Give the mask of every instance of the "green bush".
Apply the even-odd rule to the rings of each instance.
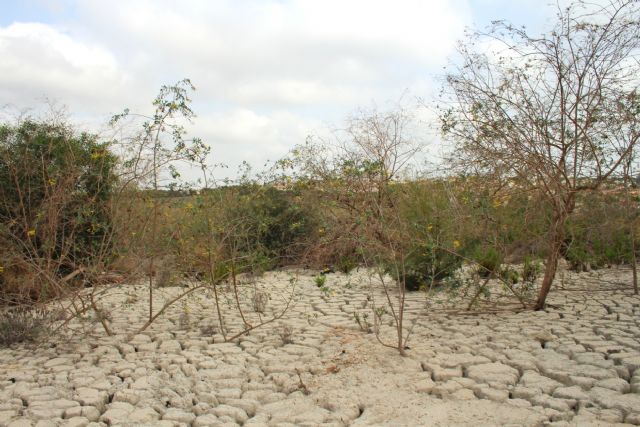
[[[45,264],[53,270],[47,273],[56,276],[65,275],[89,262],[98,254],[108,254],[109,236],[112,230],[109,202],[116,182],[115,170],[117,158],[109,152],[107,144],[99,142],[97,135],[76,132],[68,125],[31,120],[26,120],[16,125],[0,124],[0,242],[12,255],[32,264],[45,259]]]
[[[309,232],[311,225],[307,214],[295,201],[295,195],[271,186],[262,186],[255,184],[245,184],[230,190],[234,192],[233,201],[228,207],[227,220],[231,223],[242,223],[243,232],[239,233],[240,240],[235,240],[236,248],[241,254],[250,258],[259,258],[259,260],[253,259],[252,263],[258,261],[267,269],[286,264],[287,259],[298,255],[302,241]]]
[[[515,284],[519,282],[520,278],[520,274],[515,270],[511,268],[505,268],[500,270],[500,276],[506,283],[511,284]]]
[[[624,207],[624,194],[612,192],[603,194],[590,194],[580,199],[574,215],[568,222],[564,251],[563,255],[569,263],[572,269],[579,271],[586,270],[590,268],[600,268],[611,265],[629,263],[632,258],[632,246],[628,214]]]
[[[322,275],[322,274],[314,277],[314,282],[318,288],[322,288],[326,283],[326,275]]]
[[[412,291],[419,290],[432,284],[437,286],[445,279],[453,275],[456,270],[462,265],[462,258],[447,251],[439,247],[431,241],[417,243],[405,260],[405,286],[407,290]]]
[[[492,277],[499,273],[503,260],[502,254],[494,247],[481,247],[476,249],[474,258],[478,265],[478,274],[484,278]]]
[[[542,265],[539,261],[535,260],[528,256],[524,258],[522,279],[526,283],[533,283],[538,278],[542,271]]]
[[[340,257],[336,262],[336,266],[337,270],[346,274],[350,273],[354,269],[358,266],[358,262],[356,258],[355,254],[350,256],[346,255]]]

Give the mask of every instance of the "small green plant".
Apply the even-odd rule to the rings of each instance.
[[[378,307],[374,310],[374,314],[376,318],[376,324],[379,325],[382,323],[383,316],[384,317],[387,313],[387,309],[384,307]]]
[[[324,285],[319,288],[320,290],[323,294],[324,298],[329,298],[332,294],[332,293],[331,289],[327,286]]]
[[[361,331],[368,333],[371,333],[372,331],[371,325],[368,320],[368,313],[364,312],[361,316],[358,312],[354,312],[353,315],[354,315],[354,319],[358,325]]]
[[[417,244],[411,250],[405,261],[405,289],[408,291],[416,291],[427,288],[432,284],[439,285],[444,280],[452,275],[459,268],[462,263],[462,258],[452,253],[441,248],[433,241],[428,240]]]
[[[455,295],[462,289],[469,286],[469,283],[472,282],[472,279],[468,278],[464,281],[458,274],[454,274],[446,278],[443,282],[443,289],[451,295]]]
[[[357,262],[353,256],[341,256],[336,263],[336,267],[338,271],[348,274],[357,267]]]
[[[542,265],[539,261],[527,256],[524,259],[523,268],[523,272],[522,276],[525,283],[534,283],[539,276],[542,270]]]
[[[315,275],[314,282],[318,288],[322,288],[325,287],[326,281],[326,276],[321,274],[321,275],[316,276]]]
[[[515,284],[519,282],[520,278],[520,274],[515,270],[511,268],[507,267],[508,268],[503,268],[500,272],[500,277],[508,284]]]

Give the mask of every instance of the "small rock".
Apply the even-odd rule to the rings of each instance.
[[[194,421],[196,417],[193,413],[187,412],[183,410],[175,408],[171,408],[166,411],[162,417],[163,420],[174,421],[181,423],[190,424]]]
[[[111,403],[111,408],[109,409],[100,416],[99,420],[106,423],[110,425],[125,423],[127,422],[128,416],[134,409],[133,405],[126,404],[123,402]]]
[[[422,379],[415,383],[414,384],[414,389],[416,392],[423,393],[431,393],[436,384],[431,378],[422,378]]]
[[[10,420],[18,415],[18,412],[15,410],[8,410],[6,411],[0,411],[0,425],[4,425],[8,423]]]
[[[215,415],[211,414],[205,414],[207,415],[202,415],[197,417],[192,423],[192,427],[206,427],[210,426],[217,425],[219,421],[217,417]]]
[[[494,363],[474,365],[469,367],[467,377],[472,379],[478,382],[482,382],[490,384],[494,383],[499,384],[515,385],[519,377],[519,373],[516,369],[501,363],[497,362]]]
[[[636,425],[640,425],[640,412],[633,412],[635,413],[628,414],[625,418],[624,422],[628,424]]]
[[[589,400],[589,395],[584,391],[583,391],[581,387],[575,386],[569,387],[560,387],[556,388],[553,392],[553,397],[565,399],[582,400]]]
[[[99,409],[99,410],[103,410],[105,405],[108,401],[108,395],[105,391],[101,391],[96,389],[84,387],[81,387],[76,390],[75,398],[81,405],[86,406],[93,406]]]
[[[606,379],[598,381],[593,385],[599,387],[610,389],[616,391],[620,393],[628,393],[630,389],[629,383],[624,380],[620,378],[609,378],[611,379]]]
[[[509,392],[506,390],[494,389],[485,385],[475,387],[475,394],[478,398],[483,399],[491,400],[492,401],[503,402],[509,399]]]
[[[133,410],[128,416],[128,422],[139,424],[151,424],[155,421],[160,419],[160,415],[153,409],[148,407],[147,408],[137,409]]]
[[[640,406],[640,395],[634,394],[621,394],[612,390],[599,387],[595,387],[588,391],[593,400],[605,408],[616,409],[623,411],[625,413],[630,413],[636,411]]]
[[[182,348],[180,344],[177,340],[166,340],[168,341],[163,341],[160,345],[158,350],[161,352],[168,353],[172,353],[177,354],[181,352]]]
[[[5,426],[9,427],[32,427],[33,425],[32,421],[30,419],[26,418],[19,418],[21,419],[17,419],[10,422]]]
[[[73,417],[69,419],[65,421],[66,422],[61,425],[64,427],[86,427],[90,422],[87,418],[83,417]]]
[[[518,384],[524,386],[528,388],[532,388],[537,389],[547,394],[551,394],[557,387],[561,387],[563,384],[557,381],[547,377],[539,374],[533,371],[526,371],[522,376]]]
[[[461,389],[449,395],[451,398],[459,400],[472,400],[476,398],[476,397],[473,391],[469,389]]]
[[[249,418],[244,410],[228,405],[223,404],[216,407],[212,410],[212,413],[219,417],[228,416],[232,418],[237,422],[241,424],[245,423]]]

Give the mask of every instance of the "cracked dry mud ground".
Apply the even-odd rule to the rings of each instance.
[[[113,289],[101,304],[112,313],[111,327],[116,336],[105,337],[95,323],[95,338],[78,335],[65,339],[55,338],[37,347],[23,346],[0,350],[0,426],[207,426],[478,425],[640,425],[640,298],[619,287],[631,284],[630,270],[613,269],[579,275],[566,272],[566,288],[552,291],[548,310],[466,315],[452,315],[425,304],[425,294],[411,293],[408,298],[407,325],[413,325],[407,358],[379,344],[373,335],[362,332],[354,319],[354,312],[367,312],[367,275],[361,271],[348,276],[336,274],[327,275],[328,293],[317,288],[311,275],[299,275],[294,306],[281,321],[255,330],[233,343],[222,343],[211,300],[204,294],[193,293],[185,302],[174,305],[143,334],[132,334],[143,323],[147,311],[145,287],[124,286]],[[267,311],[277,311],[284,304],[274,293],[285,288],[291,273],[273,272],[259,279],[257,285],[273,292]],[[165,288],[157,292],[158,302],[181,291],[177,288]],[[229,307],[225,325],[239,324]],[[391,339],[393,330],[385,324],[382,336]]]

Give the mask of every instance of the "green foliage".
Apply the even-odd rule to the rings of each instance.
[[[267,253],[276,258],[283,257],[287,255],[293,245],[308,233],[309,225],[308,220],[300,206],[295,203],[292,195],[267,185],[257,191],[249,188],[242,188],[240,193],[241,197],[252,196],[247,206],[247,215],[255,218],[259,244],[264,248]]]
[[[495,248],[490,246],[488,247],[480,247],[476,249],[474,259],[478,265],[478,274],[484,278],[495,276],[500,270],[503,260],[503,255]]]
[[[358,266],[358,263],[355,255],[343,255],[335,262],[337,270],[346,274],[350,273],[354,269]]]
[[[440,247],[433,242],[427,241],[416,243],[411,252],[405,259],[405,286],[407,290],[412,291],[423,289],[432,285],[438,285],[445,279],[453,275],[456,270],[462,265],[462,258]]]
[[[224,239],[227,256],[243,259],[242,264],[263,270],[287,264],[287,260],[299,254],[303,242],[310,230],[311,222],[302,207],[296,203],[294,194],[268,186],[249,183],[234,187],[219,190],[225,193],[223,211],[217,220],[223,229],[218,230],[218,240],[224,240],[220,237],[232,230],[232,234]]]
[[[394,185],[396,192],[399,196],[397,202],[400,206],[401,221],[409,223],[409,234],[404,261],[405,271],[405,286],[407,290],[413,291],[440,284],[447,278],[451,277],[462,264],[462,258],[456,254],[461,248],[460,239],[464,237],[460,222],[456,222],[454,216],[451,211],[449,182],[440,180],[423,180]]]
[[[321,288],[325,286],[326,282],[326,276],[324,275],[319,275],[314,277],[314,282],[318,288]]]
[[[623,206],[622,194],[611,193],[607,194],[591,194],[579,199],[575,214],[568,222],[566,240],[563,254],[569,263],[572,269],[579,271],[630,262],[632,258],[632,245],[627,214]]]
[[[520,278],[520,274],[515,270],[511,268],[505,268],[500,271],[500,276],[506,283],[511,284],[515,284],[519,282]]]
[[[369,316],[368,312],[358,313],[360,312],[354,311],[353,315],[355,321],[359,328],[362,332],[371,333],[373,332],[372,326],[368,319],[370,317]]]
[[[540,261],[536,260],[529,256],[524,258],[522,279],[526,283],[534,283],[541,273],[542,271],[542,265]]]
[[[0,124],[0,240],[15,253],[32,261],[36,258],[48,260],[48,265],[55,265],[53,275],[64,275],[100,254],[108,253],[112,223],[109,203],[116,184],[115,170],[117,159],[108,149],[108,144],[100,142],[96,135],[75,132],[69,125],[33,120],[26,120],[16,125]]]

